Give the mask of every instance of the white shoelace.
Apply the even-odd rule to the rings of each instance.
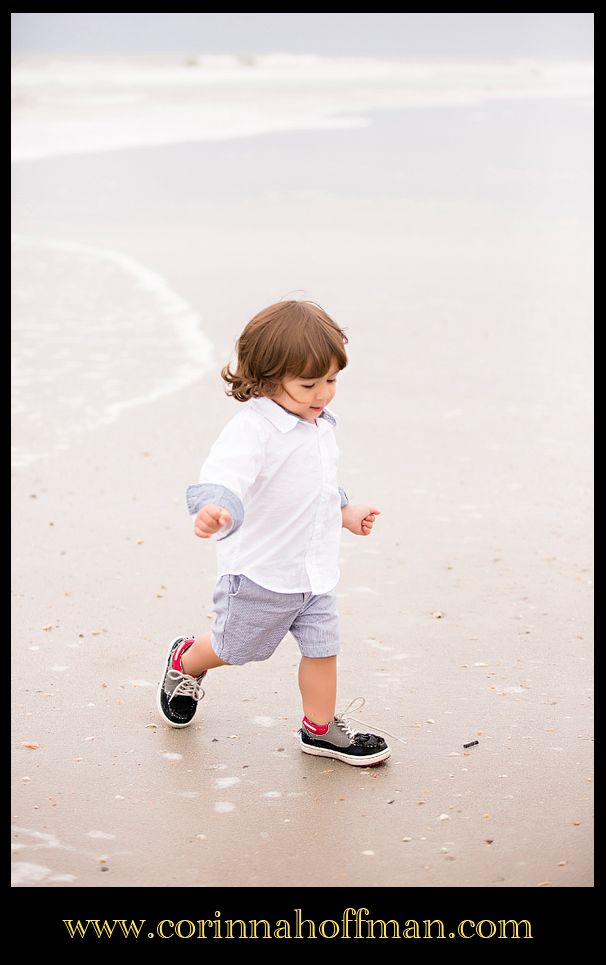
[[[176,670],[172,669],[168,671],[167,678],[178,681],[169,699],[170,701],[175,697],[188,697],[198,702],[204,697],[205,693],[201,686],[202,680],[180,672]]]
[[[335,721],[338,727],[347,735],[350,740],[354,740],[357,732],[354,729],[349,722],[339,715],[335,715]]]
[[[349,709],[359,701],[361,701],[360,705],[355,707],[356,712],[362,708],[366,702],[364,697],[360,696],[353,699],[344,711],[340,715],[336,715],[335,718],[339,724],[346,732],[350,738],[354,739],[356,731],[343,719],[347,717],[348,721],[353,721],[366,728],[372,728],[367,732],[377,731],[381,734],[384,734],[402,743],[406,744],[407,740],[401,738],[387,731],[359,720],[349,714]]]

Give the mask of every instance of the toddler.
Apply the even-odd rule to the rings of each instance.
[[[345,332],[316,304],[308,301],[281,301],[262,310],[247,324],[238,340],[235,372],[226,366],[220,375],[230,387],[226,393],[243,404],[218,437],[202,467],[198,484],[189,486],[186,495],[196,537],[216,540],[218,575],[213,597],[214,619],[209,633],[195,638],[177,637],[171,642],[158,693],[158,708],[166,723],[176,728],[189,726],[204,692],[201,685],[209,669],[268,659],[290,630],[302,651],[298,677],[304,715],[299,733],[301,751],[359,766],[379,764],[390,756],[390,750],[382,736],[357,732],[343,716],[335,716],[337,660],[340,644],[336,594],[341,527],[359,536],[369,536],[379,510],[368,504],[351,505],[337,478],[338,451],[334,430],[336,418],[328,406],[335,394],[337,374],[347,365]]]

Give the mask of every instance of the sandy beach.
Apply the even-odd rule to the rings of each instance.
[[[200,141],[128,145],[37,156],[29,133],[13,168],[15,414],[13,488],[13,885],[20,887],[539,887],[585,887],[593,885],[591,217],[591,98],[571,90],[561,96],[504,96],[408,106],[394,96],[350,105],[365,122],[304,129],[270,129]],[[213,440],[239,404],[224,396],[219,374],[243,325],[262,307],[291,294],[316,300],[349,333],[349,360],[334,401],[343,485],[352,502],[375,501],[382,513],[369,540],[343,532],[339,600],[342,628],[338,712],[358,698],[359,729],[388,731],[393,756],[386,765],[366,771],[302,754],[299,749],[298,649],[289,635],[270,662],[211,671],[194,726],[181,732],[164,727],[155,709],[155,692],[170,639],[208,629],[215,576],[214,546],[194,538],[184,496]]]

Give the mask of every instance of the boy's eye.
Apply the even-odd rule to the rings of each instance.
[[[316,383],[308,385],[306,384],[302,384],[301,387],[305,389],[310,389],[314,388],[315,384]],[[334,383],[336,382],[336,378],[332,378],[334,379],[328,379],[327,382],[330,383]]]

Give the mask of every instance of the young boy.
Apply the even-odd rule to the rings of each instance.
[[[269,658],[289,630],[298,642],[302,657],[298,677],[304,710],[299,743],[304,752],[360,766],[379,764],[391,755],[386,742],[378,735],[357,733],[345,719],[335,715],[337,656],[340,646],[336,593],[341,527],[361,536],[369,536],[379,510],[368,504],[351,505],[337,480],[338,450],[334,434],[335,416],[327,407],[335,395],[337,374],[347,365],[345,334],[317,304],[304,301],[281,301],[260,312],[248,323],[238,340],[236,372],[226,366],[220,375],[231,387],[226,393],[244,404],[219,435],[201,469],[198,484],[187,487],[187,503],[198,538],[216,538],[218,577],[213,597],[214,619],[210,632],[195,639],[178,637],[172,641],[158,694],[158,708],[165,722],[174,727],[188,727],[204,694],[201,684],[209,669]]]

